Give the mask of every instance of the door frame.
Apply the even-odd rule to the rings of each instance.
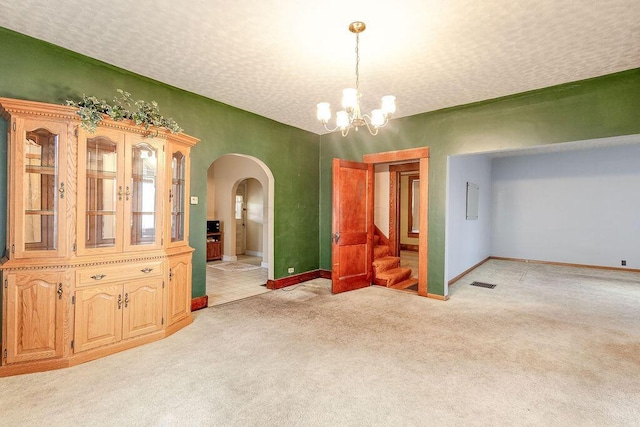
[[[419,163],[415,161],[413,162],[389,165],[389,170],[390,174],[389,179],[389,240],[393,256],[400,256],[401,238],[402,233],[400,224],[402,223],[400,201],[401,197],[400,184],[402,173],[409,172],[413,172],[419,174]]]
[[[385,152],[367,154],[363,155],[363,162],[374,164],[397,164],[415,161],[419,161],[419,172],[420,178],[419,193],[420,199],[419,220],[420,224],[419,229],[419,253],[418,276],[418,295],[428,297],[428,192],[429,170],[429,147],[418,148]]]

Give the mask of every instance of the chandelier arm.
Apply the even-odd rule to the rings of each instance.
[[[375,131],[372,131],[371,128],[372,125],[369,123],[373,123],[371,116],[370,116],[366,114],[362,116],[367,127],[369,131],[373,136],[377,135],[379,129],[385,126],[389,122],[388,118],[389,117],[385,118],[385,122],[379,126],[373,126],[373,127]]]
[[[323,122],[324,128],[329,132],[333,132],[337,130],[338,128],[337,124],[333,129],[332,129],[328,127],[326,122]]]
[[[373,136],[377,135],[378,131],[377,127],[371,125],[371,118],[370,116],[366,114],[362,116],[363,121],[366,126],[367,129],[372,136]]]

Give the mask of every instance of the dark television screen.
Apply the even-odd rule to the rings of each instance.
[[[220,221],[216,220],[208,220],[207,223],[207,233],[211,233],[220,232]]]

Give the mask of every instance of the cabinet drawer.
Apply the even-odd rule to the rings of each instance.
[[[162,274],[162,261],[131,264],[124,263],[116,266],[95,266],[88,268],[78,269],[76,273],[76,286],[85,286],[106,283],[119,282],[158,276]]]

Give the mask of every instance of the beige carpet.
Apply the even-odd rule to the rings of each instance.
[[[455,284],[449,302],[421,298],[405,292],[376,287],[331,296],[325,279],[196,312],[194,324],[165,340],[65,370],[0,379],[0,418],[3,425],[79,425],[362,426],[437,425],[470,426],[638,426],[640,417],[640,275],[491,261]],[[498,284],[495,289],[478,288],[467,285],[473,280]]]

